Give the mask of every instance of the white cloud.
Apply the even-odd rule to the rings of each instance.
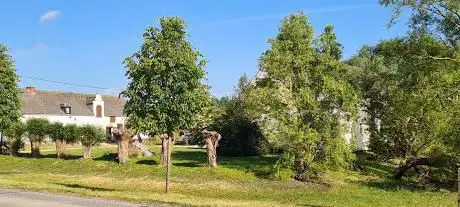
[[[49,22],[54,20],[63,14],[62,13],[62,12],[58,10],[51,10],[53,11],[49,11],[44,14],[40,17],[40,22]]]

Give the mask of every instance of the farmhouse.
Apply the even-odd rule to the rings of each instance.
[[[60,122],[64,124],[74,124],[81,125],[88,124],[97,125],[105,129],[107,134],[111,134],[112,127],[118,127],[123,125],[125,118],[123,111],[126,100],[115,96],[108,96],[97,94],[90,94],[56,91],[52,91],[38,90],[34,87],[26,87],[23,93],[23,105],[22,107],[23,119],[36,118],[45,118],[52,122]]]

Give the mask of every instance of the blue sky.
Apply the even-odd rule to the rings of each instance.
[[[195,48],[201,51],[209,62],[207,67],[208,81],[212,88],[212,93],[217,96],[230,95],[238,79],[244,72],[251,76],[256,73],[259,55],[268,48],[267,40],[276,35],[279,24],[283,17],[293,12],[304,11],[318,34],[326,24],[334,24],[339,41],[344,45],[344,55],[348,57],[355,53],[363,44],[376,44],[379,40],[405,34],[406,28],[404,21],[388,29],[385,25],[391,14],[390,10],[379,6],[376,0],[328,0],[306,1],[302,0],[288,1],[271,0],[193,1],[151,1],[147,0],[123,1],[100,0],[48,1],[5,0],[0,3],[0,43],[10,47],[19,75],[42,78],[59,81],[114,89],[114,90],[79,87],[22,78],[21,87],[32,85],[39,89],[72,91],[94,93],[111,93],[126,86],[127,80],[124,75],[122,60],[140,47],[143,30],[149,25],[158,25],[158,19],[163,16],[181,16],[187,23],[191,41]]]

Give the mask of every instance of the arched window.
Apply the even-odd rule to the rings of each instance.
[[[101,105],[97,105],[96,108],[96,116],[97,118],[102,117],[102,109]]]

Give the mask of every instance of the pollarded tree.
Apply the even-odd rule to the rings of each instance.
[[[26,129],[28,137],[30,142],[31,148],[31,153],[32,157],[40,157],[40,147],[41,143],[47,134],[48,132],[49,122],[47,119],[41,118],[33,118],[26,120]]]
[[[128,124],[137,131],[160,135],[164,134],[162,141],[164,160],[167,164],[166,181],[166,193],[169,188],[169,177],[172,145],[174,141],[174,132],[192,127],[195,123],[197,116],[210,100],[207,87],[203,82],[206,74],[204,68],[206,62],[201,54],[193,48],[187,40],[188,35],[185,29],[185,24],[183,20],[177,17],[165,17],[160,19],[160,28],[149,26],[143,35],[144,41],[140,49],[131,56],[125,59],[124,64],[127,69],[126,75],[129,80],[127,90],[121,93],[128,99],[124,110],[128,117]]]
[[[92,147],[106,140],[106,137],[104,131],[100,128],[96,126],[90,125],[86,125],[78,127],[78,139],[81,143],[83,148],[83,159],[91,159],[92,149]]]
[[[0,151],[2,151],[3,145],[3,137],[6,131],[12,126],[16,124],[20,121],[21,113],[21,91],[18,86],[19,78],[16,73],[13,60],[9,54],[8,56],[8,51],[6,47],[0,44],[0,109]]]
[[[62,123],[58,122],[54,122],[49,124],[47,132],[50,138],[56,143],[56,147],[57,157],[59,159],[63,159],[64,157],[64,148],[65,144],[64,137],[64,126]]]
[[[18,156],[19,154],[19,150],[21,150],[24,146],[23,136],[25,135],[26,131],[26,127],[24,123],[20,121],[21,122],[17,122],[9,127],[6,131],[5,134],[7,137],[7,145],[10,155],[14,156]]]
[[[66,144],[75,142],[77,140],[78,136],[77,126],[73,124],[65,125],[59,122],[54,122],[56,123],[51,123],[48,128],[48,135],[56,144],[57,159],[64,159],[65,157],[65,152]]]
[[[217,167],[217,148],[219,144],[219,142],[222,136],[218,133],[214,131],[212,131],[204,130],[203,133],[204,140],[203,141],[206,148],[207,154],[207,165],[210,167]]]
[[[353,155],[344,140],[342,122],[356,110],[357,97],[353,89],[342,74],[342,66],[340,62],[341,48],[334,35],[332,26],[327,26],[323,34],[314,40],[312,27],[303,13],[290,15],[283,20],[277,36],[269,41],[272,47],[261,56],[260,63],[261,76],[257,81],[256,86],[247,98],[247,102],[257,109],[254,114],[269,142],[284,151],[285,164],[292,168],[294,173],[293,177],[298,180],[307,180],[315,176],[324,169],[348,167]]]

